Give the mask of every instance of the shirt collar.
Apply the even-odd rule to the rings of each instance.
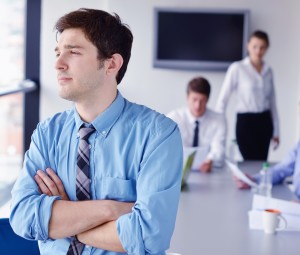
[[[264,75],[270,68],[270,66],[264,61],[263,60],[263,65],[261,73],[261,75]],[[245,57],[243,61],[246,65],[250,66],[254,69],[255,69],[251,63],[249,56],[248,56],[246,57]]]
[[[125,100],[119,91],[118,91],[115,99],[107,109],[99,115],[98,115],[96,119],[91,123],[96,130],[96,132],[100,134],[105,137],[109,134],[109,132],[114,124],[117,120],[123,110],[125,104]],[[76,129],[79,131],[80,128],[85,122],[81,120],[81,119],[75,107],[74,106]]]
[[[191,114],[189,109],[187,108],[186,107],[186,112],[188,120],[188,121],[190,124],[194,124],[197,119],[200,123],[202,122],[206,115],[207,109],[206,109],[205,113],[201,116],[197,118],[196,118]]]

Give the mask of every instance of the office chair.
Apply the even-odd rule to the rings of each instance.
[[[13,231],[10,225],[9,220],[8,218],[3,218],[1,219],[0,220],[0,254],[7,255],[40,255],[37,241],[30,241],[22,238],[13,232]]]

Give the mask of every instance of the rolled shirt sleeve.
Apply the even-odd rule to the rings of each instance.
[[[133,208],[132,213],[121,216],[117,221],[117,230],[122,244],[127,253],[139,255],[148,254],[165,254],[165,250],[169,248],[171,237],[174,229],[180,193],[182,169],[182,146],[180,134],[177,127],[174,123],[166,129],[159,129],[152,142],[147,148],[145,152],[143,161],[141,163],[139,175],[137,181],[137,200]],[[165,122],[170,120],[164,119]]]
[[[30,147],[25,155],[23,167],[12,191],[12,197],[10,221],[12,228],[19,235],[30,240],[40,240],[44,241],[48,239],[48,225],[50,218],[52,209],[52,205],[55,200],[59,199],[61,197],[41,195],[38,190],[37,184],[35,183],[34,178],[37,170],[42,169],[46,169],[46,167],[50,167],[50,163],[44,155],[48,155],[39,149],[45,147],[40,144],[44,141],[40,139],[43,135],[43,131],[39,125],[38,128],[34,131]]]

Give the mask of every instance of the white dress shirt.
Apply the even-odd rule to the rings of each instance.
[[[270,109],[272,118],[274,131],[273,132],[273,136],[279,137],[279,123],[274,90],[272,69],[264,62],[261,73],[258,72],[251,63],[249,57],[244,58],[246,59],[232,63],[229,67],[224,80],[216,106],[216,112],[224,113],[230,97],[233,92],[237,93],[236,112],[239,113],[260,113]]]
[[[167,116],[173,120],[177,123],[181,134],[182,142],[184,147],[191,147],[193,142],[195,123],[197,119],[199,122],[199,146],[206,146],[210,148],[208,154],[207,159],[213,161],[213,165],[217,167],[222,165],[224,160],[225,154],[225,144],[227,128],[226,127],[226,122],[224,116],[209,109],[206,109],[204,115],[199,118],[196,118],[192,115],[187,107],[183,107],[169,113]]]

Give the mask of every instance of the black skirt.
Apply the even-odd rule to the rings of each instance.
[[[242,156],[243,156],[244,160],[262,160],[266,161],[268,157],[268,154],[270,142],[273,135],[273,125],[272,120],[271,113],[269,110],[261,113],[237,113],[236,133],[236,137],[238,146]]]

